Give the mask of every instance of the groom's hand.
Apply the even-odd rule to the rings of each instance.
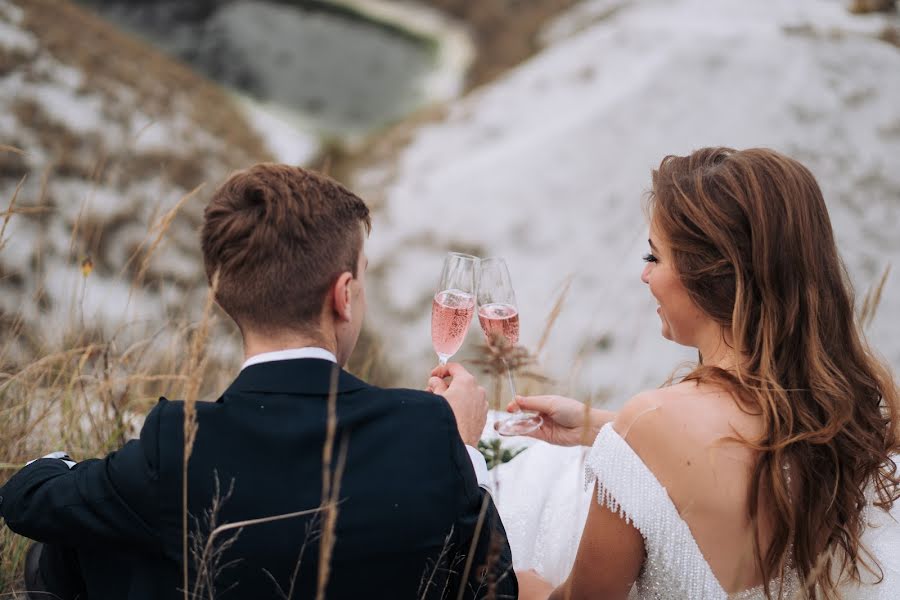
[[[449,363],[445,365],[440,365],[434,369],[428,382],[427,390],[445,397],[455,416],[462,440],[467,445],[476,447],[486,424],[488,407],[485,389],[478,384],[473,375],[458,363]]]
[[[538,396],[518,396],[507,407],[507,412],[517,412],[521,409],[540,413],[544,421],[540,428],[524,435],[560,446],[592,445],[601,427],[615,418],[615,413],[605,410],[593,409],[588,405],[570,398],[554,395],[542,395]]]

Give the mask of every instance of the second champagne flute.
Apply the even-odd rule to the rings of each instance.
[[[480,261],[478,271],[477,298],[479,322],[490,344],[500,341],[513,348],[519,341],[519,315],[515,295],[506,263],[502,258],[487,258]],[[536,430],[544,421],[538,413],[520,411],[500,422],[496,430],[503,435],[520,435]],[[513,399],[516,395],[514,380],[505,359],[503,359]]]
[[[440,364],[444,365],[459,349],[463,342],[474,313],[475,303],[475,268],[478,260],[475,256],[452,252],[445,257],[438,291],[433,298],[431,327],[433,347],[438,356]]]

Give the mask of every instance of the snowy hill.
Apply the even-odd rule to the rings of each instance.
[[[0,196],[6,206],[15,194],[15,214],[7,220],[0,243],[0,312],[5,364],[16,364],[59,347],[75,323],[109,338],[124,323],[146,323],[147,328],[159,328],[167,317],[191,318],[199,312],[206,289],[197,235],[205,197],[229,171],[271,156],[270,150],[224,91],[71,3],[40,0],[14,3],[0,0],[0,143],[22,151],[0,150]],[[162,227],[164,214],[201,183],[206,186],[186,201],[154,252],[149,251]],[[82,271],[85,259],[92,261],[93,271]],[[139,286],[132,291],[132,281],[140,275]]]
[[[435,363],[429,337],[430,303],[444,251],[453,249],[506,257],[517,289],[525,345],[535,345],[553,301],[570,274],[574,281],[544,357],[545,368],[564,383],[572,375],[579,390],[609,391],[617,404],[642,387],[659,385],[680,360],[692,358],[691,353],[661,339],[653,301],[639,280],[647,230],[640,202],[649,185],[650,172],[666,154],[685,154],[702,145],[770,146],[798,158],[813,170],[824,189],[841,250],[861,296],[890,262],[895,266],[870,335],[875,346],[900,370],[900,228],[900,49],[879,39],[884,28],[898,24],[895,16],[851,16],[840,0],[718,0],[607,0],[581,3],[545,31],[549,47],[506,77],[453,105],[445,121],[421,129],[391,168],[372,169],[361,180],[368,184],[385,177],[387,208],[377,217],[368,249],[373,260],[370,323],[385,335],[388,355],[409,367],[407,385],[421,385],[420,374]],[[468,341],[479,342],[480,332],[474,323]]]

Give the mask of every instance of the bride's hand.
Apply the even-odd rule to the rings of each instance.
[[[615,418],[615,413],[605,410],[595,409],[574,399],[555,395],[541,395],[537,396],[518,396],[507,407],[507,412],[516,412],[521,409],[540,413],[544,421],[539,429],[525,435],[559,446],[591,445],[602,426]]]

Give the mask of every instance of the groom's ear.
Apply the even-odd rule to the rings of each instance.
[[[353,275],[349,272],[343,272],[335,281],[332,287],[331,293],[332,308],[338,320],[350,322],[352,318],[351,303],[351,284],[353,280]]]

